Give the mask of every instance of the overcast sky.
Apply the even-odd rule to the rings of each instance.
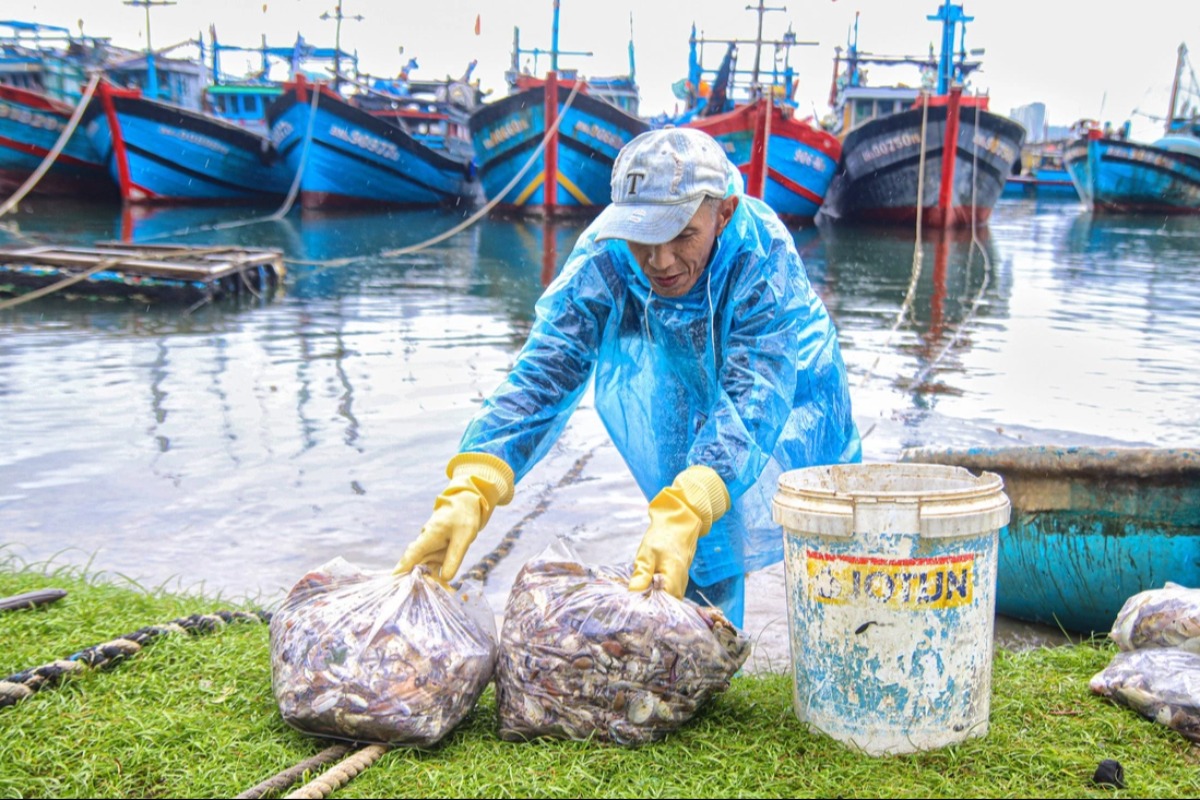
[[[967,27],[967,48],[983,48],[983,69],[973,75],[971,89],[990,94],[992,110],[1007,115],[1014,107],[1036,101],[1045,103],[1050,124],[1066,125],[1083,116],[1120,123],[1132,115],[1135,134],[1154,137],[1160,125],[1135,111],[1162,117],[1166,110],[1178,45],[1186,42],[1194,51],[1193,62],[1200,62],[1200,0],[1148,0],[1117,4],[1080,0],[963,0],[964,13],[975,18]],[[419,59],[418,77],[460,76],[470,59],[478,59],[475,76],[498,95],[504,92],[503,72],[509,64],[514,26],[520,27],[522,47],[550,48],[553,0],[343,0],[342,48],[359,52],[361,70],[379,75],[395,75],[410,56]],[[560,49],[594,52],[592,57],[563,57],[562,66],[576,66],[585,76],[626,73],[631,24],[644,115],[675,109],[670,84],[686,75],[690,25],[712,38],[754,38],[757,15],[745,9],[751,0],[561,0]],[[939,24],[925,20],[941,5],[935,0],[773,0],[767,7],[787,9],[765,14],[764,38],[776,38],[791,24],[799,40],[819,43],[793,49],[792,62],[801,79],[798,97],[804,113],[826,115],[835,46],[845,46],[856,11],[860,12],[859,49],[882,54],[924,54],[940,35]],[[151,10],[152,44],[157,48],[193,37],[214,23],[222,43],[255,45],[264,33],[272,45],[290,45],[298,31],[313,45],[333,46],[335,23],[320,16],[333,13],[338,0],[176,0],[175,4]],[[145,10],[117,0],[5,0],[0,16],[77,28],[81,19],[87,34],[112,37],[116,44],[140,48],[145,42]],[[872,70],[873,84],[918,83],[916,73]],[[221,64],[228,71],[240,63],[228,54]],[[742,64],[750,64],[749,50],[741,50]]]

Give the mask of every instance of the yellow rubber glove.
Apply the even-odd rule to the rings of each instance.
[[[433,513],[417,537],[407,548],[394,570],[395,575],[409,573],[417,564],[425,564],[445,582],[449,582],[456,574],[468,549],[489,519],[494,508],[508,503],[512,498],[515,479],[513,470],[501,458],[481,453],[460,453],[450,460],[446,470],[451,482],[435,500]]]
[[[723,480],[709,467],[696,465],[686,469],[678,475],[672,485],[659,492],[649,505],[650,524],[636,554],[634,571],[629,584],[630,591],[644,591],[650,587],[653,577],[658,574],[663,576],[663,588],[677,598],[682,598],[687,586],[689,569],[694,557],[698,539],[709,532],[712,524],[721,518],[730,507],[731,499]]]

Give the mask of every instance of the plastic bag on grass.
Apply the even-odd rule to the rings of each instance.
[[[631,568],[584,565],[567,544],[559,542],[525,565],[516,578],[506,606],[496,678],[501,739],[522,740],[541,736],[608,741],[629,745],[655,741],[688,722],[711,695],[724,690],[749,653],[749,640],[728,622],[719,610],[672,597],[655,582],[647,592],[633,593],[628,590]]]
[[[1177,648],[1162,648],[1119,652],[1104,670],[1094,676],[1088,684],[1091,690],[1175,730],[1191,741],[1200,743],[1200,655]]]
[[[1147,648],[1177,647],[1195,653],[1200,653],[1200,589],[1192,589],[1168,581],[1162,589],[1147,590],[1131,596],[1123,605],[1114,623],[1111,636],[1121,650],[1126,651]]]
[[[363,572],[339,557],[306,574],[290,591],[270,623],[272,687],[284,721],[301,731],[322,736],[395,745],[429,746],[440,740],[469,713],[493,675],[497,651],[494,616],[476,585],[455,592],[442,585],[420,566],[404,577],[386,572]]]

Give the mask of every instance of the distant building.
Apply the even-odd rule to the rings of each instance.
[[[1047,141],[1057,141],[1066,140],[1072,138],[1073,134],[1070,126],[1063,126],[1047,125],[1045,129],[1045,137]]]
[[[1045,103],[1035,102],[1012,109],[1010,117],[1025,127],[1027,134],[1025,142],[1034,143],[1045,141],[1049,138],[1046,124]]]

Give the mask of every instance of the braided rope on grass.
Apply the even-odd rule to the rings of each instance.
[[[286,795],[287,800],[298,798],[304,800],[322,800],[360,774],[377,761],[389,748],[383,745],[374,744],[365,746],[324,773],[290,794]]]
[[[208,614],[196,614],[176,619],[162,625],[147,626],[125,635],[83,649],[67,657],[15,673],[0,681],[0,708],[12,705],[40,690],[58,684],[64,677],[89,669],[105,669],[139,652],[146,646],[166,635],[179,633],[199,635],[217,630],[232,622],[269,622],[270,614],[264,611],[251,612],[222,610]]]

